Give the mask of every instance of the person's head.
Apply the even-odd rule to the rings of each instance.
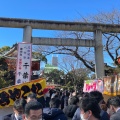
[[[36,94],[34,93],[29,93],[27,97],[27,103],[31,101],[36,101],[37,99]]]
[[[73,105],[77,105],[79,102],[79,98],[77,96],[73,96],[70,100],[70,104]]]
[[[117,108],[120,107],[120,98],[118,97],[112,97],[109,101],[109,105],[111,106],[109,106],[111,111],[116,112]]]
[[[96,99],[99,104],[101,104],[102,103],[104,98],[103,97],[102,93],[98,91],[93,91],[89,93],[89,96]]]
[[[89,93],[87,92],[86,92],[82,94],[82,97],[89,97]]]
[[[56,91],[56,95],[58,95],[59,97],[60,92],[58,91]]]
[[[92,120],[96,119],[95,118],[99,119],[100,117],[100,108],[97,102],[94,98],[87,97],[83,97],[80,103],[80,110],[81,108],[80,112],[81,111],[80,115],[82,120],[86,119],[87,120],[87,119]]]
[[[41,104],[37,101],[31,101],[27,103],[25,107],[25,115],[24,120],[42,120],[43,109]]]
[[[106,105],[107,107],[107,112],[110,116],[115,113],[114,112],[114,110],[113,112],[110,108],[110,102],[111,98],[110,97],[107,101]]]
[[[75,92],[77,91],[73,91],[72,94],[72,96],[76,96],[77,93]]]
[[[22,98],[15,100],[13,107],[13,110],[17,117],[18,118],[22,118],[22,116],[24,113],[25,106],[26,104],[26,100]]]
[[[65,91],[65,96],[68,97],[70,96],[70,93],[67,91]]]
[[[101,110],[107,111],[107,106],[105,101],[103,99],[103,103],[102,101],[100,105],[99,103]]]
[[[61,101],[57,98],[52,98],[50,101],[50,107],[53,108],[59,108],[61,104]]]
[[[110,102],[111,98],[108,99],[106,104],[108,109],[110,109]]]

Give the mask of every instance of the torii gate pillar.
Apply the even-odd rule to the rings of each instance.
[[[102,31],[101,30],[97,30],[94,32],[95,46],[95,68],[96,78],[103,78],[104,74],[104,67],[103,52],[102,37]]]
[[[24,28],[23,37],[23,42],[26,42],[31,43],[32,34],[32,30],[31,26],[27,26]]]

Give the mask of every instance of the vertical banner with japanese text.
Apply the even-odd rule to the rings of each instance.
[[[16,84],[21,84],[27,82],[29,82],[31,78],[31,57],[32,51],[31,53],[32,49],[32,44],[28,43],[19,43],[18,46],[18,53],[17,57],[16,72],[16,79],[15,84],[18,85]]]

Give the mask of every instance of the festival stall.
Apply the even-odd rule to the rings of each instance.
[[[106,76],[102,79],[104,80],[98,80],[100,79],[96,80],[98,79],[94,80],[85,80],[84,83],[83,92],[89,92],[97,90],[101,92],[103,95],[106,102],[108,98],[114,96],[120,96],[120,76],[118,75],[114,75],[112,76]]]

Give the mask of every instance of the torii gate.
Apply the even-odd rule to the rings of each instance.
[[[38,20],[28,19],[4,18],[0,18],[0,27],[4,27],[19,28],[24,28],[23,37],[23,42],[27,42],[31,43],[35,45],[44,45],[61,46],[79,46],[90,47],[94,47],[95,49],[95,66],[96,78],[102,78],[104,75],[104,68],[103,51],[102,36],[102,32],[114,32],[112,33],[120,32],[120,25],[110,24],[91,23],[77,22],[72,22],[56,21]],[[35,37],[32,37],[32,29],[39,29],[56,30],[74,31],[94,32],[94,36],[93,40],[79,40],[75,39],[59,38],[44,38],[38,37],[40,38]]]

